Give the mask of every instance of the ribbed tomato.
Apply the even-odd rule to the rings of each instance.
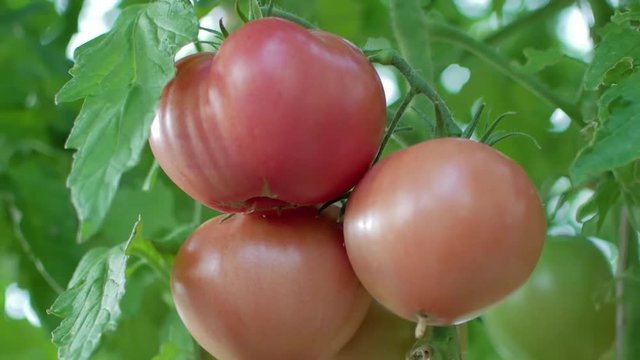
[[[383,88],[375,70],[360,50],[338,36],[318,30],[308,30],[292,22],[275,18],[265,18],[248,23],[229,36],[216,54],[199,53],[177,63],[177,76],[165,87],[156,117],[151,128],[150,145],[159,164],[172,180],[187,193],[209,207],[228,212],[249,212],[256,209],[318,204],[334,198],[353,186],[367,171],[378,148],[387,121]]]
[[[520,166],[490,147],[470,140],[445,138],[425,142],[391,154],[374,167],[357,186],[347,205],[344,224],[347,251],[355,272],[369,292],[381,303],[400,316],[415,321],[418,315],[425,316],[429,324],[442,325],[462,322],[476,316],[484,309],[500,300],[523,284],[532,271],[540,254],[545,236],[545,216],[534,186]]]
[[[368,309],[370,298],[353,273],[343,246],[342,228],[333,218],[326,215],[316,216],[316,209],[306,208],[284,212],[282,216],[264,217],[253,215],[238,215],[225,221],[223,217],[213,218],[196,230],[182,247],[176,258],[172,275],[172,292],[178,312],[187,328],[200,345],[217,358],[223,360],[243,360],[254,359],[269,360],[300,359],[317,360],[330,358],[350,339],[361,323]]]

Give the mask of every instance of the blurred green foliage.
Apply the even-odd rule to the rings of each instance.
[[[614,11],[605,0],[590,0],[594,21],[591,31],[594,39],[605,44],[591,55],[578,56],[557,34],[563,16],[573,1],[492,1],[477,13],[459,6],[465,1],[407,0],[278,0],[276,6],[299,15],[326,30],[340,34],[360,47],[392,47],[397,49],[434,84],[452,110],[460,126],[464,128],[481,102],[486,104],[481,127],[507,111],[517,113],[502,123],[498,130],[524,132],[535,138],[542,148],[523,138],[515,137],[504,140],[496,147],[520,163],[537,185],[544,200],[562,210],[549,218],[553,229],[570,224],[573,232],[602,238],[617,246],[621,221],[627,220],[623,207],[630,207],[631,222],[638,230],[640,198],[637,139],[640,133],[638,80],[638,9],[617,16],[607,24]],[[80,226],[67,184],[73,153],[63,147],[82,105],[80,101],[55,105],[55,95],[69,79],[68,71],[74,63],[67,56],[67,46],[78,29],[78,18],[91,1],[7,0],[0,2],[0,312],[0,359],[56,359],[50,333],[61,321],[45,312],[67,285],[84,253],[99,246],[112,248],[126,242],[139,215],[144,219],[143,237],[156,246],[169,265],[173,254],[192,228],[214,213],[197,206],[154,167],[148,146],[143,149],[138,163],[122,177],[113,201],[97,201],[105,220],[86,243],[78,244],[75,237]],[[126,268],[126,293],[120,303],[122,312],[116,332],[106,332],[93,359],[195,359],[203,356],[181,325],[172,306],[166,280],[139,258],[132,256]],[[450,24],[475,41],[483,41],[517,71],[532,77],[561,98],[568,99],[582,116],[584,126],[574,121],[565,129],[555,129],[550,120],[557,107],[540,98],[481,57],[475,56],[445,39],[430,36],[427,25],[437,22]],[[393,149],[430,138],[433,116],[429,102],[417,100],[400,123],[413,129],[396,134]],[[40,321],[39,328],[24,319],[13,319],[4,311],[9,287],[29,290],[30,303]],[[480,320],[469,323],[468,358],[472,360],[498,359]],[[225,23],[231,30],[239,25],[230,0],[201,0],[196,3],[195,14],[201,18],[217,7],[225,11]],[[623,269],[630,289],[627,304],[640,303],[638,253],[631,253],[627,268]],[[454,63],[469,70],[470,78],[458,92],[443,87],[442,73]],[[580,187],[596,192],[578,215],[588,220],[583,229],[569,210]],[[559,191],[552,186],[559,178],[573,176],[579,187]],[[639,334],[639,311],[630,311],[628,337]],[[121,0],[120,8],[149,3],[143,0]],[[150,170],[156,180],[149,190],[143,189]],[[629,349],[625,359],[640,356],[639,349]],[[406,93],[407,87],[396,72],[400,93]],[[579,161],[572,167],[578,153],[589,144]],[[626,45],[634,50],[618,54]],[[106,164],[94,163],[97,169]]]

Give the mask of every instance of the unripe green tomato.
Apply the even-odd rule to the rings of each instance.
[[[591,242],[585,239],[564,237],[548,239],[545,244],[542,256],[530,279],[519,289],[508,298],[485,314],[483,318],[490,337],[498,351],[505,359],[532,360],[597,360],[610,348],[613,342],[615,329],[615,309],[609,295],[613,285],[613,276],[610,266],[601,251]]]

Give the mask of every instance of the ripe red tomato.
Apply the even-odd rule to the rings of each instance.
[[[283,206],[319,204],[336,197],[353,186],[367,171],[378,148],[386,122],[385,98],[381,83],[374,69],[362,52],[340,37],[318,30],[308,30],[287,20],[266,18],[248,23],[227,38],[216,55],[201,53],[185,59],[177,64],[177,76],[165,88],[156,117],[151,128],[150,145],[159,164],[173,181],[187,193],[209,207],[228,212],[246,212]]]
[[[390,312],[379,304],[374,302],[370,307],[368,312],[362,324],[351,340],[344,346],[336,356],[331,359],[335,360],[386,360],[403,359],[415,342],[414,331],[415,324],[398,317]]]
[[[344,226],[347,251],[355,272],[369,292],[381,303],[400,316],[415,321],[418,314],[426,315],[429,324],[442,325],[462,322],[476,316],[483,310],[509,294],[525,281],[533,269],[540,254],[545,236],[545,216],[535,188],[521,167],[489,146],[469,140],[445,138],[425,142],[391,154],[372,169],[357,186],[347,205]]]
[[[603,254],[589,240],[576,238],[559,238],[547,240],[543,253],[530,279],[518,290],[483,316],[487,332],[498,351],[506,359],[537,360],[557,359],[570,360],[598,360],[613,344],[615,333],[615,304],[606,298],[614,284],[612,271]]]
[[[219,217],[210,220],[197,229],[182,247],[176,258],[172,275],[172,292],[178,312],[187,328],[200,345],[217,358],[227,360],[260,359],[264,360],[303,359],[326,359],[335,354],[352,337],[365,316],[371,299],[353,273],[344,248],[341,225],[327,215],[316,217],[316,209],[305,208],[286,212],[281,216],[264,218],[256,215],[239,215],[224,221]]]

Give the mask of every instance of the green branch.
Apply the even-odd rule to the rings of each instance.
[[[282,18],[296,23],[306,28],[312,29],[318,27],[305,19],[296,15],[283,10],[279,9],[275,7],[264,6],[260,8],[263,13],[268,13],[272,16]]]
[[[380,158],[387,144],[394,132],[400,119],[417,92],[412,88],[406,95],[396,111],[392,120],[387,130],[379,148],[378,152],[375,157],[373,163],[375,164]]]
[[[397,51],[390,49],[384,50],[368,52],[370,61],[384,65],[390,65],[395,67],[405,77],[412,88],[428,97],[434,105],[436,110],[436,115],[441,115],[443,122],[437,125],[436,133],[442,136],[446,136],[446,129],[443,124],[454,123],[453,116],[445,102],[430,84],[414,69],[407,63]]]
[[[535,78],[515,68],[508,59],[486,44],[475,39],[453,27],[442,23],[432,22],[429,25],[429,30],[433,39],[453,43],[468,51],[507,76],[531,92],[551,105],[564,111],[572,119],[582,126],[586,125],[585,124],[576,105],[569,101],[559,96],[542,83]]]
[[[575,2],[572,0],[555,0],[548,3],[548,4],[527,14],[520,17],[497,30],[483,39],[484,42],[490,44],[495,44],[504,40],[519,30],[524,29],[530,30],[531,26],[555,13]]]

